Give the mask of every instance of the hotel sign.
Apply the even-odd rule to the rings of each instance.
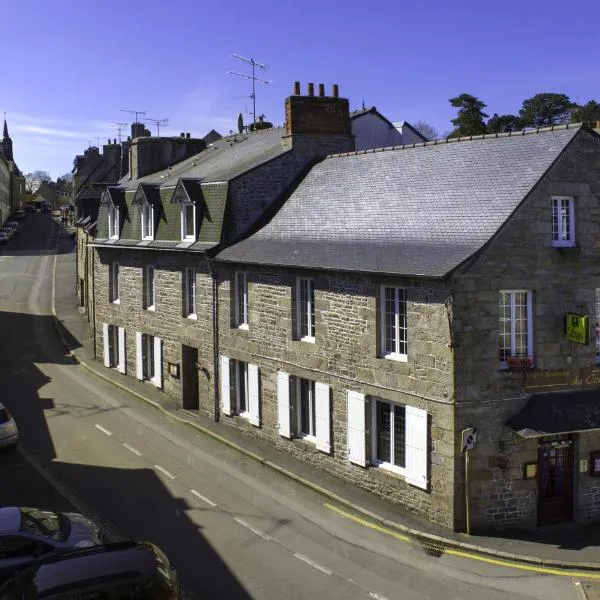
[[[544,391],[549,391],[561,389],[587,389],[600,388],[600,367],[589,367],[576,370],[534,371],[525,372],[525,390],[529,392]]]
[[[566,313],[565,319],[566,333],[568,341],[580,344],[589,344],[589,317],[583,315],[572,313]]]

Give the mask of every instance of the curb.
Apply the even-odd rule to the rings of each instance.
[[[492,549],[431,534],[402,525],[375,513],[291,471],[198,424],[185,419],[170,411],[165,407],[105,375],[98,370],[76,356],[63,336],[58,324],[59,320],[55,311],[55,287],[56,255],[55,255],[52,286],[52,312],[54,319],[53,323],[61,341],[67,352],[67,356],[90,372],[153,407],[172,420],[186,425],[298,483],[330,499],[391,529],[399,531],[426,546],[441,552],[451,549],[467,554],[489,557],[493,559],[563,570],[575,570],[595,572],[600,571],[600,563],[578,563],[516,554]]]

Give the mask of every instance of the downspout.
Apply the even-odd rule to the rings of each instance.
[[[217,274],[206,252],[205,256],[208,268],[212,281],[212,319],[213,341],[213,381],[214,403],[214,421],[218,422],[220,418],[219,378],[219,362],[218,358],[219,350],[218,342],[219,338],[218,321],[218,279]]]
[[[91,270],[92,274],[92,291],[93,295],[92,302],[93,318],[92,322],[93,336],[93,345],[94,359],[97,359],[96,344],[96,314],[95,291],[96,291],[95,284],[95,253],[93,247],[91,254],[92,260]]]

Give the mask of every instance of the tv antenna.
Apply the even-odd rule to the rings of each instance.
[[[98,149],[100,146],[100,139],[101,138],[97,137],[95,139],[97,143],[96,146]],[[94,139],[90,140],[88,140],[88,147],[92,147],[92,145],[94,141]]]
[[[157,119],[148,118],[144,119],[145,122],[149,122],[153,124],[157,127],[157,137],[160,137],[160,127],[163,126],[163,127],[167,125],[169,120],[168,118],[164,119]]]
[[[117,128],[118,132],[118,135],[119,145],[122,141],[122,131],[126,128],[128,124],[123,122],[109,122]]]
[[[127,110],[122,109],[119,111],[124,112],[125,112],[136,115],[135,116],[135,122],[136,126],[138,122],[138,115],[143,116],[145,116],[146,112],[145,111]]]
[[[256,123],[256,99],[255,86],[256,82],[267,84],[271,83],[271,81],[256,77],[255,72],[255,68],[266,70],[267,66],[254,60],[253,58],[249,58],[233,53],[229,56],[252,66],[252,75],[231,71],[227,73],[252,80],[252,94],[248,97],[252,98],[253,106],[252,114],[253,118],[253,122]]]

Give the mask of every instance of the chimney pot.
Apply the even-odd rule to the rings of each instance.
[[[117,142],[116,138],[113,139],[113,144],[116,144]]]
[[[180,135],[180,137],[184,138],[185,137],[185,133],[183,132],[181,132]]]
[[[324,97],[325,96],[324,85],[323,83],[319,83],[319,95],[320,97]]]
[[[300,95],[300,83],[299,81],[295,81],[294,83],[293,90],[293,94],[296,95]]]
[[[338,98],[339,96],[339,89],[338,84],[333,84],[332,89],[332,93],[333,97]]]
[[[190,139],[190,133],[188,132],[186,132],[186,139]]]
[[[308,83],[308,96],[314,96],[314,83]]]

